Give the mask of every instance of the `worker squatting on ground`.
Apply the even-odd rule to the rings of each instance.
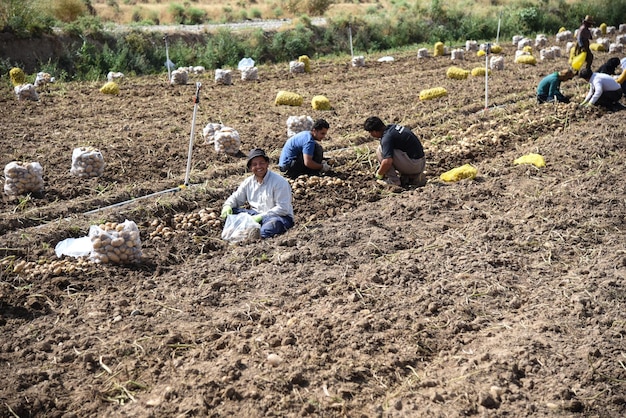
[[[583,102],[582,101],[581,106],[589,106],[593,105],[602,106],[611,110],[619,110],[624,107],[619,102],[623,93],[620,84],[611,76],[607,74],[594,72],[584,67],[579,74],[580,77],[588,82],[590,86],[589,91]]]
[[[318,119],[313,125],[311,131],[303,131],[298,133],[287,140],[282,149],[279,160],[279,169],[285,175],[291,178],[295,178],[303,174],[314,175],[329,171],[330,167],[327,162],[323,160],[323,148],[319,141],[322,141],[327,135],[330,126],[326,120],[322,119]]]
[[[376,179],[383,181],[388,184],[399,186],[424,186],[427,181],[423,172],[425,168],[425,154],[421,143],[417,136],[407,127],[395,124],[385,125],[379,117],[372,116],[365,121],[364,128],[371,136],[380,140],[376,153],[380,165],[375,174]]]
[[[570,80],[574,77],[574,73],[570,68],[559,72],[555,72],[548,75],[543,78],[538,85],[537,90],[537,99],[538,103],[547,103],[554,102],[569,103],[570,98],[562,94],[560,90],[561,82]]]
[[[230,215],[245,212],[253,216],[253,219],[261,225],[260,232],[261,238],[268,238],[285,232],[294,225],[294,215],[292,203],[292,192],[290,184],[284,177],[268,169],[270,160],[263,149],[252,149],[249,154],[247,161],[247,168],[254,174],[244,180],[237,189],[225,202],[220,217],[225,218]],[[250,209],[242,208],[247,202]]]

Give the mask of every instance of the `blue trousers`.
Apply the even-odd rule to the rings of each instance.
[[[267,238],[284,233],[294,225],[293,218],[290,216],[264,215],[261,222],[260,234],[261,238]],[[233,214],[245,212],[253,216],[259,214],[255,210],[238,208],[233,208]]]

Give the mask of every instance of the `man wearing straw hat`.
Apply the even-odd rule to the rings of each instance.
[[[586,15],[582,22],[577,34],[577,41],[575,53],[577,55],[583,52],[586,52],[586,68],[590,70],[592,65],[593,59],[593,55],[590,49],[590,42],[592,38],[591,32],[589,28],[594,25],[593,19],[590,15]]]
[[[260,232],[261,238],[268,238],[285,232],[294,225],[294,214],[292,204],[292,194],[291,187],[288,182],[283,176],[268,169],[270,160],[264,150],[256,148],[250,151],[247,162],[247,168],[253,175],[245,179],[236,190],[225,202],[220,217],[225,218],[231,215],[246,212],[253,216],[253,219],[261,225]],[[247,202],[249,209],[244,208]]]

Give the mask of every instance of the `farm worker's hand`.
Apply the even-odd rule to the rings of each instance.
[[[228,206],[224,206],[221,213],[220,217],[222,218],[226,218],[228,215],[232,215],[233,214],[233,210],[232,207]]]
[[[377,173],[375,173],[375,178],[379,180],[381,180],[385,177],[381,174],[380,175],[377,171]]]
[[[258,223],[261,223],[262,221],[262,215],[258,214],[260,215],[256,215],[252,216],[253,220]]]
[[[330,166],[326,161],[322,161],[322,167],[321,171],[324,172],[325,172],[329,171],[331,167]]]

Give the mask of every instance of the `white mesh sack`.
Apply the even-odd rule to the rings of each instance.
[[[43,179],[43,168],[38,162],[24,163],[14,161],[7,164],[4,169],[5,182],[4,187],[5,193],[10,196],[17,196],[31,192],[42,192],[44,184]]]
[[[142,252],[140,234],[137,225],[132,221],[126,220],[122,223],[109,222],[99,225],[91,225],[88,235],[91,241],[93,247],[90,255],[90,260],[99,263],[107,263],[122,264],[139,263],[141,260]]]
[[[72,165],[69,173],[74,176],[83,178],[98,177],[103,174],[105,164],[102,153],[98,150],[91,147],[82,147],[73,149],[72,158]]]
[[[287,132],[288,138],[300,132],[305,131],[309,131],[313,128],[314,120],[310,116],[303,115],[299,116],[292,116],[288,117],[286,124],[287,124]]]
[[[214,134],[214,143],[215,151],[219,153],[225,153],[231,155],[236,155],[239,151],[241,142],[240,137],[237,131],[233,128],[224,126],[219,131]]]

